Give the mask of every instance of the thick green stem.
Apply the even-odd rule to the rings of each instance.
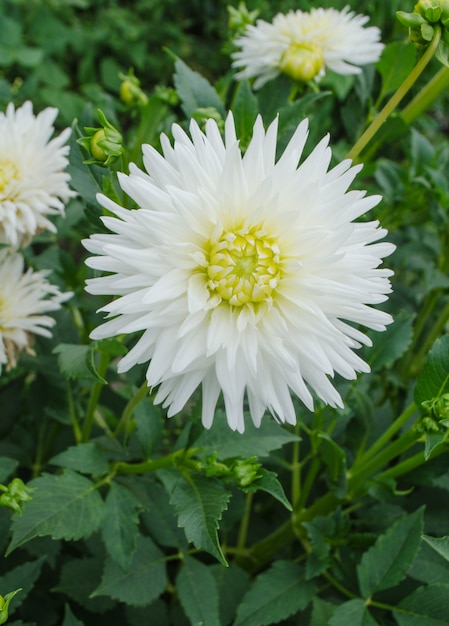
[[[293,442],[292,467],[292,474],[291,497],[293,508],[295,508],[297,502],[299,501],[301,488],[301,475],[300,452],[300,443],[299,439]],[[298,435],[298,429],[299,431],[298,424],[295,429],[295,434]]]
[[[188,469],[199,469],[199,464],[188,457],[184,448],[169,455],[154,460],[150,459],[140,463],[134,463],[118,462],[113,465],[113,471],[117,474],[141,474],[171,467],[180,467]],[[196,449],[189,449],[189,455],[193,455],[196,451]]]
[[[308,472],[304,481],[301,493],[299,498],[296,504],[294,502],[294,509],[299,512],[303,509],[307,502],[309,495],[314,483],[319,470],[321,466],[321,463],[318,457],[314,457],[309,467]]]
[[[431,452],[430,457],[426,459],[423,451],[420,452],[404,460],[393,467],[386,470],[378,475],[378,479],[380,480],[397,478],[417,468],[425,463],[429,460],[435,458],[448,451],[448,447],[443,443]]]
[[[413,415],[417,409],[417,404],[411,403],[383,434],[365,453],[353,466],[352,470],[364,464],[381,450],[393,437],[409,420]]]
[[[237,549],[243,551],[246,543],[248,532],[249,523],[251,514],[251,510],[253,498],[253,493],[248,493],[246,496],[245,511],[242,519],[240,525],[238,536],[237,545]]]
[[[420,91],[406,107],[401,111],[401,116],[405,123],[409,125],[424,111],[428,109],[430,106],[441,93],[449,87],[449,68],[443,66],[439,71]]]
[[[146,380],[137,391],[130,399],[123,410],[122,415],[120,419],[114,432],[114,436],[116,436],[122,431],[126,429],[131,418],[137,405],[148,395],[149,391],[148,385]]]
[[[418,364],[421,362],[443,330],[449,318],[449,301],[443,309],[435,322],[432,326],[431,330],[423,342],[419,350],[414,357],[414,361]]]
[[[364,132],[348,154],[347,159],[355,160],[376,134],[405,96],[424,70],[432,58],[438,46],[441,36],[441,28],[437,26],[432,40],[421,58],[409,75],[374,119],[370,125]]]

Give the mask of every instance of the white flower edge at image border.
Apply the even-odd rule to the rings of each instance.
[[[352,167],[348,159],[329,170],[331,155],[328,136],[318,143],[309,156],[298,166],[308,134],[308,119],[301,122],[283,153],[276,163],[277,119],[265,131],[260,116],[255,123],[251,142],[243,156],[236,135],[232,113],[226,118],[224,142],[214,120],[207,120],[204,134],[194,120],[190,124],[191,139],[177,124],[173,126],[174,146],[165,135],[161,135],[162,155],[149,145],[143,145],[145,172],[131,164],[129,175],[119,174],[120,186],[141,208],[126,210],[102,194],[97,199],[112,215],[101,218],[111,233],[95,234],[82,243],[92,255],[86,262],[88,266],[108,274],[87,280],[87,292],[115,297],[101,309],[110,319],[90,333],[94,340],[141,331],[136,344],[118,364],[119,372],[125,372],[138,363],[149,363],[146,374],[149,387],[159,386],[155,401],[168,408],[169,417],[181,411],[197,387],[202,384],[202,422],[207,428],[211,426],[218,397],[222,393],[230,428],[244,431],[244,400],[246,395],[252,420],[258,426],[267,408],[278,421],[296,423],[291,391],[313,411],[312,390],[325,404],[342,407],[341,397],[329,379],[336,373],[353,380],[358,372],[369,372],[369,367],[353,350],[371,342],[355,325],[381,331],[393,320],[389,314],[373,307],[387,299],[392,272],[378,266],[395,249],[391,243],[377,242],[387,234],[376,221],[353,222],[379,203],[381,196],[366,196],[365,191],[347,190],[362,166]]]

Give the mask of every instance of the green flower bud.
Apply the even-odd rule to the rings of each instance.
[[[123,151],[122,142],[122,136],[116,128],[110,124],[101,110],[98,110],[99,121],[102,127],[98,128],[84,128],[87,135],[77,140],[78,143],[83,146],[92,157],[92,159],[83,162],[87,164],[97,164],[107,167],[120,157]]]
[[[13,597],[23,589],[19,588],[7,594],[4,598],[0,595],[0,625],[5,624],[8,619],[8,613],[9,605]]]
[[[131,72],[127,75],[119,74],[122,81],[120,88],[120,96],[123,102],[128,105],[138,105],[143,106],[148,103],[148,97],[142,90],[140,87],[140,80]]]
[[[259,13],[258,9],[249,12],[244,1],[241,1],[237,8],[228,5],[227,9],[229,14],[228,25],[234,36],[243,32],[248,25],[254,24]]]
[[[279,66],[280,70],[295,81],[307,82],[314,78],[322,69],[324,65],[324,56],[321,46],[313,42],[304,42],[300,43],[292,43],[285,51],[282,56]]]
[[[396,16],[399,22],[406,27],[411,28],[420,29],[421,25],[425,23],[425,18],[417,13],[409,13],[401,11],[397,11]]]
[[[192,117],[202,125],[206,123],[208,119],[212,119],[216,122],[219,129],[222,130],[224,129],[224,121],[220,113],[213,107],[199,107],[193,111]]]
[[[421,15],[428,21],[432,23],[436,23],[440,20],[442,9],[440,0],[420,0],[415,6],[413,10]]]
[[[162,102],[172,107],[176,106],[180,103],[180,99],[175,89],[168,87],[164,87],[159,85],[155,87],[155,96]]]
[[[426,23],[421,26],[420,31],[421,31],[421,35],[424,41],[429,42],[431,41],[434,35],[435,29],[429,24]]]
[[[0,610],[4,607],[5,601],[3,597],[3,596],[0,595]]]
[[[257,457],[252,457],[248,459],[237,459],[233,465],[232,470],[239,486],[243,488],[247,487],[261,477],[260,472],[261,464],[256,462]]]

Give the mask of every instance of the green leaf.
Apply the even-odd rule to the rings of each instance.
[[[330,490],[338,497],[342,497],[346,494],[347,488],[347,468],[346,455],[343,449],[326,433],[319,433],[320,443],[318,450],[320,456],[327,469],[326,475]]]
[[[188,478],[181,476],[177,482],[171,495],[170,502],[174,507],[178,516],[178,526],[185,528],[186,538],[197,547],[205,550],[217,558],[222,564],[227,565],[227,563],[218,540],[217,529],[222,516],[222,512],[226,509],[230,498],[230,494],[220,481],[200,475],[190,475]]]
[[[36,581],[39,577],[45,558],[44,556],[34,561],[24,563],[12,569],[4,574],[0,577],[0,589],[6,600],[6,595],[20,589],[20,593],[14,594],[14,597],[10,596],[11,599],[9,609],[10,615],[21,605],[33,588]]]
[[[70,605],[66,604],[65,606],[64,619],[62,626],[84,626],[82,622],[76,618],[71,609]]]
[[[376,626],[377,623],[370,614],[365,603],[362,599],[352,599],[338,606],[335,611],[329,622],[329,626]]]
[[[135,552],[138,533],[138,528],[139,520],[138,511],[141,507],[140,503],[132,493],[126,488],[116,482],[112,482],[107,496],[105,500],[105,509],[102,530],[102,536],[109,555],[123,570],[128,570],[131,561]]]
[[[161,545],[172,548],[177,548],[183,550],[187,548],[187,543],[185,533],[177,524],[177,520],[174,508],[169,502],[169,497],[166,490],[158,483],[154,483],[148,485],[146,494],[150,503],[150,510],[141,514],[142,521],[151,534],[154,540]]]
[[[100,476],[105,474],[109,471],[109,466],[106,453],[93,442],[81,443],[75,446],[71,446],[61,453],[52,458],[49,462],[54,465],[65,467],[81,473],[90,474],[94,476]]]
[[[150,539],[140,535],[137,540],[137,546],[128,570],[125,571],[111,559],[107,559],[102,580],[98,588],[92,593],[91,597],[106,595],[112,598],[133,606],[147,606],[164,591],[166,583],[166,572],[164,555]]]
[[[92,345],[67,344],[63,343],[54,348],[53,353],[58,354],[58,363],[62,373],[67,379],[85,379],[93,382],[98,381],[104,383],[108,382],[100,376],[96,370],[94,362],[94,350]]]
[[[389,325],[386,331],[380,334],[368,333],[373,341],[373,347],[370,347],[365,350],[367,361],[373,371],[377,371],[384,367],[390,368],[394,363],[398,359],[405,354],[411,342],[413,334],[413,324],[414,314],[403,312],[399,312],[395,317],[393,324]]]
[[[70,184],[73,189],[78,192],[85,202],[96,209],[96,216],[101,215],[101,210],[96,199],[96,194],[102,191],[102,187],[100,183],[101,177],[104,173],[104,168],[100,168],[95,166],[86,166],[83,162],[87,157],[86,153],[82,153],[81,148],[77,142],[77,138],[82,134],[79,128],[76,119],[72,126],[72,131],[69,143],[70,147],[68,172],[70,176]],[[101,171],[98,180],[95,177],[95,173]]]
[[[399,626],[449,626],[448,597],[449,599],[449,584],[437,583],[426,587],[421,587],[401,601],[398,606],[393,612],[393,614]]]
[[[15,470],[19,464],[18,460],[7,457],[0,457],[0,483],[7,481],[11,475]]]
[[[9,606],[11,602],[15,595],[22,591],[22,588],[19,588],[6,594],[2,599],[2,605],[0,609],[0,624],[3,624],[7,622],[9,617]]]
[[[357,574],[362,595],[366,598],[370,597],[377,592],[395,586],[403,579],[413,562],[420,545],[423,523],[423,507],[414,512],[400,519],[387,530],[384,534],[380,536],[371,548],[363,554],[361,561],[357,568]]]
[[[241,81],[238,85],[237,92],[233,103],[232,110],[234,117],[237,137],[239,137],[241,143],[246,146],[251,138],[254,124],[259,111],[258,99],[253,93],[249,85],[248,81]]]
[[[424,541],[421,544],[420,550],[413,564],[407,575],[423,583],[431,584],[436,583],[446,583],[449,579],[449,563],[435,550],[428,544],[423,536]]]
[[[264,467],[258,470],[260,477],[244,489],[247,492],[265,491],[271,495],[284,505],[287,510],[292,511],[292,507],[286,496],[282,485],[279,481],[276,473],[265,469]]]
[[[416,49],[414,45],[409,42],[394,42],[387,45],[383,51],[380,59],[376,66],[382,77],[382,84],[379,102],[387,95],[394,92],[405,80],[415,65],[416,55]]]
[[[180,602],[191,624],[200,624],[204,626],[221,626],[219,616],[219,599],[216,581],[214,577],[207,566],[195,559],[188,556],[184,559],[184,564],[177,577],[176,582],[176,586]]]
[[[447,561],[449,562],[449,535],[441,538],[435,538],[427,535],[423,535],[423,540],[434,550]]]
[[[98,556],[78,559],[73,557],[62,565],[59,583],[53,590],[62,593],[63,593],[88,611],[95,612],[103,612],[111,608],[114,604],[113,600],[105,597],[91,598],[90,595],[98,586],[101,580],[103,563]]]
[[[237,612],[237,618],[233,626],[267,626],[285,619],[306,607],[316,593],[316,585],[311,581],[305,581],[304,569],[295,563],[288,561],[276,561],[269,570],[259,575],[250,590],[245,594]]]
[[[236,611],[239,604],[249,585],[249,574],[234,564],[226,568],[218,564],[209,567],[217,582],[217,586],[219,594],[220,622],[220,626],[227,626],[234,621]]]
[[[7,551],[8,555],[16,548],[35,537],[49,535],[54,539],[76,540],[88,537],[100,527],[102,520],[104,508],[104,504],[93,483],[86,478],[66,468],[62,475],[54,475],[44,474],[40,477],[30,482],[28,486],[34,489],[31,501],[24,504],[21,517],[14,516],[12,526],[12,539]]]
[[[424,402],[440,396],[445,393],[449,392],[449,335],[446,335],[436,341],[429,353],[428,358],[420,375],[417,380],[414,395],[415,402],[420,406]]]
[[[193,447],[202,448],[207,455],[216,454],[218,460],[223,460],[236,457],[248,458],[253,456],[266,457],[273,451],[292,441],[298,441],[299,437],[289,432],[281,426],[268,418],[262,421],[260,428],[256,428],[251,421],[247,420],[244,433],[240,433],[230,430],[225,415],[222,411],[217,411],[214,422],[210,430],[204,430],[198,439],[194,442]]]
[[[282,153],[296,130],[298,123],[310,113],[317,104],[317,102],[331,95],[331,92],[322,91],[318,93],[311,93],[307,94],[300,99],[283,106],[279,110],[279,123],[277,149],[278,156]]]
[[[329,624],[331,618],[334,614],[336,606],[331,603],[317,597],[313,599],[313,606],[311,620],[309,626],[322,626],[325,624]]]
[[[195,110],[199,108],[212,107],[216,109],[224,119],[226,112],[223,103],[212,85],[199,73],[190,69],[181,59],[177,58],[175,65],[175,71],[173,79],[179,97],[182,103],[182,108],[185,114],[188,118],[192,117]]]

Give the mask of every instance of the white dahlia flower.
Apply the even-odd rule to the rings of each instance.
[[[356,371],[370,371],[366,363],[352,351],[371,341],[355,326],[362,325],[382,332],[392,317],[370,306],[383,302],[390,291],[390,269],[380,269],[381,259],[393,251],[393,244],[376,242],[387,234],[376,221],[353,222],[378,203],[380,196],[366,197],[364,191],[347,191],[361,166],[352,167],[348,160],[328,171],[331,155],[326,136],[301,165],[297,166],[308,134],[308,120],[302,121],[280,159],[276,162],[277,119],[265,131],[260,116],[255,123],[252,139],[243,157],[236,136],[232,114],[228,114],[224,143],[215,122],[208,119],[204,135],[193,120],[190,125],[191,139],[178,125],[173,126],[174,146],[162,135],[163,157],[151,146],[143,145],[145,172],[131,164],[129,175],[119,175],[121,187],[141,208],[129,211],[101,194],[98,201],[114,215],[102,218],[111,233],[91,235],[84,245],[94,256],[87,259],[87,265],[108,274],[88,280],[87,292],[117,296],[102,309],[111,318],[91,333],[94,340],[143,330],[136,344],[118,364],[120,373],[149,360],[146,376],[149,387],[160,385],[155,400],[169,407],[169,416],[180,411],[197,387],[202,384],[202,423],[211,426],[217,401],[222,391],[229,426],[243,432],[245,393],[253,421],[258,426],[266,408],[281,422],[296,423],[290,392],[296,393],[310,410],[314,407],[311,390],[328,405],[343,406],[340,396],[328,378],[337,373],[348,379],[356,378]]]
[[[4,364],[10,369],[15,367],[18,355],[23,351],[33,354],[32,346],[34,334],[46,337],[51,337],[50,329],[56,321],[44,313],[60,309],[62,303],[72,296],[71,292],[61,293],[58,287],[48,282],[47,277],[50,272],[46,270],[34,271],[29,268],[24,272],[24,260],[21,254],[4,247],[0,252],[0,372]]]
[[[66,129],[57,137],[50,139],[54,132],[53,122],[58,112],[57,108],[47,108],[36,116],[33,114],[32,105],[29,101],[15,111],[14,105],[10,102],[5,113],[0,113],[0,243],[10,244],[16,247],[26,245],[35,234],[46,229],[55,232],[55,227],[46,216],[63,214],[65,203],[75,194],[69,189],[68,182],[70,178],[64,171],[68,163],[66,156],[70,149],[65,144],[70,134],[70,128]]]
[[[379,43],[380,31],[377,27],[363,28],[369,17],[352,13],[347,6],[341,11],[334,9],[312,8],[310,12],[291,11],[286,14],[277,14],[271,23],[259,19],[255,25],[248,25],[245,33],[233,42],[241,49],[233,53],[233,66],[240,69],[236,76],[239,79],[255,78],[254,88],[258,89],[268,81],[283,73],[298,81],[307,81],[323,75],[326,68],[341,74],[355,74],[361,71],[359,66],[375,62],[379,59],[384,44]]]

